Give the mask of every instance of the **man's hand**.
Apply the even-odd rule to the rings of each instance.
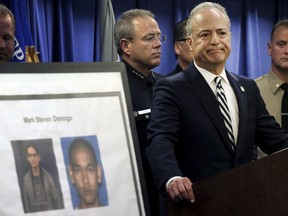
[[[176,178],[169,183],[167,190],[168,193],[173,200],[177,202],[184,200],[187,200],[194,204],[195,200],[195,199],[192,186],[192,182],[186,177],[182,177],[184,178]]]

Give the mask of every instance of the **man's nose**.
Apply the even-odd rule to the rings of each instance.
[[[219,37],[217,33],[216,32],[212,32],[211,35],[211,44],[218,44],[219,42]]]
[[[285,46],[284,52],[287,54],[288,54],[288,41]]]
[[[82,179],[85,184],[88,182],[87,172],[85,171],[83,171],[82,174]]]

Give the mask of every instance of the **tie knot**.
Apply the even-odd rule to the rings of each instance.
[[[283,83],[281,86],[281,88],[285,91],[287,91],[288,87],[288,83]]]
[[[217,85],[221,85],[221,76],[217,76],[217,78],[216,76],[214,80],[216,84],[217,87]]]

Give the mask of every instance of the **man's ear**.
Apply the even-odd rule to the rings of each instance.
[[[177,56],[181,53],[180,52],[179,45],[180,45],[178,41],[177,40],[174,44],[174,51]]]
[[[73,169],[71,165],[68,166],[68,171],[70,178],[70,179],[73,185],[75,182],[73,174]]]
[[[271,42],[268,42],[268,46],[267,44],[268,50],[268,55],[271,56],[271,52],[272,46]]]
[[[130,49],[129,44],[130,44],[128,40],[123,38],[120,40],[120,44],[121,48],[126,55],[130,55]]]
[[[100,165],[97,165],[97,180],[98,184],[101,184],[102,182],[102,170]]]
[[[192,44],[192,38],[190,37],[188,37],[187,41],[188,39],[188,42],[190,51],[193,51]]]

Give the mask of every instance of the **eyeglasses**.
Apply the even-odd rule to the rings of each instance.
[[[35,158],[39,155],[35,153],[29,154],[28,152],[28,157],[31,158]]]
[[[165,35],[161,35],[151,34],[146,36],[145,35],[142,39],[141,37],[141,40],[148,43],[153,43],[157,40],[160,41],[161,44],[165,43],[165,42],[167,38]],[[133,40],[133,38],[127,38],[125,39]]]

